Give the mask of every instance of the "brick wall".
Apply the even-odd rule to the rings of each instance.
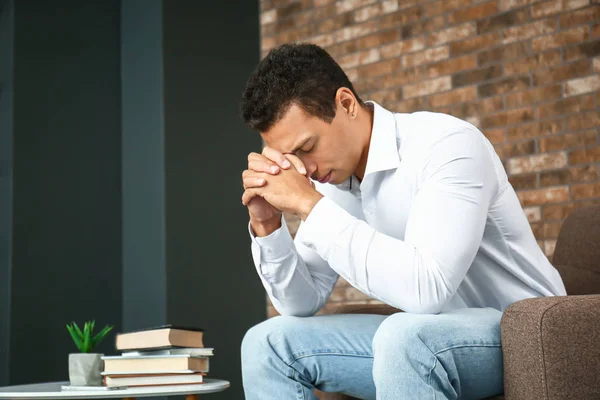
[[[562,221],[573,208],[600,202],[600,6],[596,0],[494,0],[490,1],[450,0],[419,1],[413,0],[340,0],[261,0],[261,35],[263,56],[273,47],[291,41],[312,42],[323,46],[343,67],[363,99],[371,99],[394,111],[401,112],[428,110],[444,112],[467,120],[479,127],[494,145],[504,164],[542,249],[551,258]],[[341,280],[334,291],[326,308],[338,302],[374,302]],[[275,310],[268,304],[269,315],[275,315]],[[293,232],[298,221],[291,221]]]

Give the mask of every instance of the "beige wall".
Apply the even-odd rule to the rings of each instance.
[[[551,0],[547,1],[513,0],[473,1],[469,0],[405,1],[261,0],[261,35],[263,55],[277,45],[293,41],[317,43],[327,49],[345,70],[363,99],[371,99],[394,111],[401,112],[428,110],[444,112],[467,120],[479,127],[494,145],[503,161],[542,249],[551,258],[559,229],[566,215],[575,207],[600,202],[600,5],[588,0]],[[326,308],[332,303],[374,302],[344,282],[339,282]],[[269,315],[275,315],[274,309],[268,304]]]

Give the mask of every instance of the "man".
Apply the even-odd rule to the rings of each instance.
[[[313,390],[344,392],[356,397],[374,399],[475,399],[503,393],[503,371],[499,324],[502,312],[509,304],[525,298],[566,294],[560,276],[540,250],[503,167],[491,144],[475,126],[451,116],[432,112],[393,113],[373,102],[363,102],[340,67],[323,49],[311,44],[294,44],[273,49],[250,76],[243,98],[242,114],[249,127],[260,132],[267,145],[262,154],[250,153],[243,181],[245,191],[241,200],[249,209],[253,258],[260,278],[275,308],[282,314],[250,329],[242,344],[243,383],[247,399],[315,399]],[[391,316],[367,315],[314,316],[329,296],[339,275],[368,296],[405,311]],[[297,214],[303,221],[293,241],[280,213]]]

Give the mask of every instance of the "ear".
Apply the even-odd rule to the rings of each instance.
[[[336,108],[352,119],[356,117],[358,110],[359,106],[355,96],[354,95],[351,90],[345,87],[340,87],[336,93]]]

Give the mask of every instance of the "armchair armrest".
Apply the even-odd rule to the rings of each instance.
[[[521,400],[538,398],[551,399],[585,399],[600,398],[600,295],[587,295],[583,296],[564,296],[529,299],[517,302],[508,307],[503,314],[501,325],[504,365],[505,397],[510,400]]]

